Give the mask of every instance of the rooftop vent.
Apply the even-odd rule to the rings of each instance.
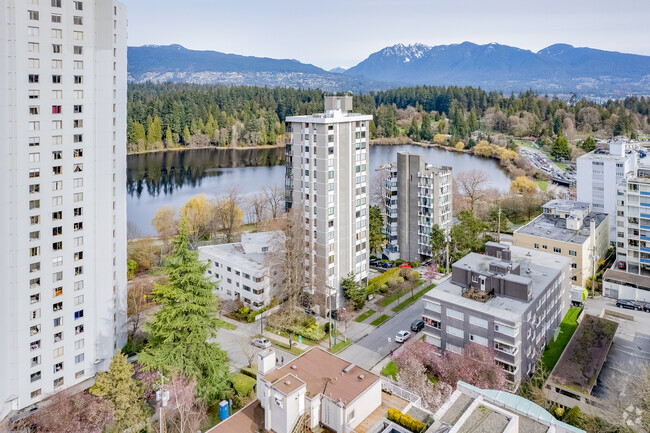
[[[365,375],[363,374],[361,374],[357,377],[361,380],[365,378]]]
[[[530,274],[531,273],[531,269],[529,267],[526,271],[527,274]]]
[[[285,381],[285,385],[291,385],[291,384],[290,380],[286,380],[288,381]]]
[[[290,368],[293,370],[296,370],[298,368],[294,365],[293,364]]]
[[[355,364],[351,364],[349,365],[343,369],[343,373],[347,373],[352,370],[355,366]]]
[[[526,256],[531,256],[532,255],[530,251],[529,250],[526,254]]]

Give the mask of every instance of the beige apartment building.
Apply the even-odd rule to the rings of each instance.
[[[543,213],[532,221],[514,232],[514,245],[564,256],[571,258],[572,285],[582,287],[591,275],[593,266],[592,257],[595,253],[596,261],[604,257],[610,244],[609,235],[609,216],[604,213],[592,211],[592,207],[590,203],[565,200],[553,200],[543,205]]]

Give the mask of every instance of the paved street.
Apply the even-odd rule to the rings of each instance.
[[[370,370],[385,357],[389,354],[391,349],[395,350],[399,347],[399,343],[394,342],[395,335],[401,330],[410,330],[410,325],[413,320],[420,318],[423,310],[424,301],[420,299],[415,303],[374,329],[367,335],[338,354],[340,357],[365,369]],[[390,343],[387,341],[390,337]]]

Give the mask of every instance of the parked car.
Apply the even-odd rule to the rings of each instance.
[[[421,331],[424,327],[424,325],[425,325],[423,320],[417,320],[413,321],[410,327],[412,331],[417,332]]]
[[[641,309],[646,312],[650,312],[650,302],[645,302],[641,304]]]
[[[402,343],[406,341],[411,335],[412,334],[408,331],[403,330],[399,331],[395,338],[395,341],[399,343]]]
[[[632,301],[630,300],[620,299],[616,301],[616,306],[620,308],[639,310],[641,309],[639,305]]]
[[[252,339],[251,344],[257,347],[265,349],[271,347],[271,343],[268,339],[264,338],[257,338],[253,340]]]
[[[617,268],[621,270],[625,270],[626,268],[626,262],[624,261],[619,261],[617,264]]]

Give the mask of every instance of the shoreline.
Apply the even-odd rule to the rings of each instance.
[[[275,145],[251,146],[242,147],[220,146],[215,146],[185,147],[166,148],[164,149],[151,150],[136,152],[127,152],[127,156],[141,155],[159,153],[173,152],[177,151],[196,150],[213,150],[254,150],[285,148],[285,144],[277,144]]]

